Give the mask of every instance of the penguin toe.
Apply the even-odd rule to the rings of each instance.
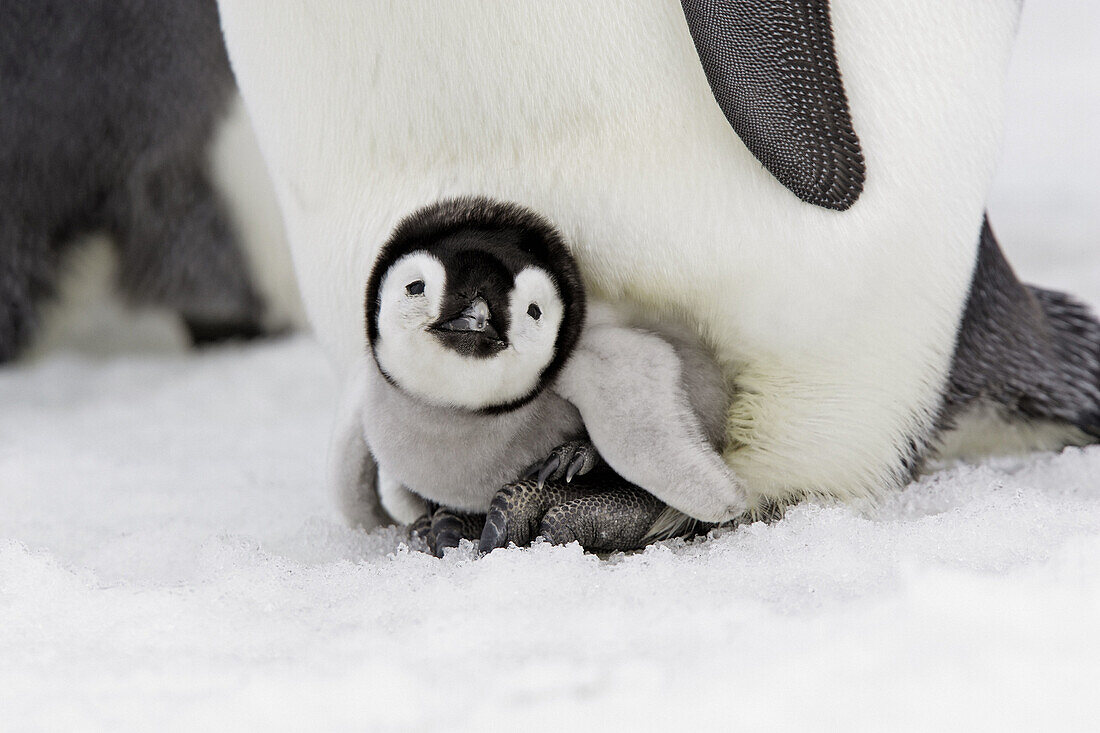
[[[541,482],[534,479],[525,479],[502,487],[492,500],[478,548],[482,554],[510,545],[525,546],[533,540],[541,518],[554,502],[561,490],[558,484]]]
[[[566,544],[576,541],[586,550],[596,552],[628,551],[638,549],[648,544],[651,538],[651,530],[666,507],[662,502],[638,487],[624,482],[598,491],[593,491],[553,507],[543,518],[539,534],[553,544]]]
[[[484,554],[509,545],[525,546],[539,535],[553,544],[579,543],[584,549],[597,552],[626,551],[640,548],[653,539],[652,530],[667,506],[648,493],[609,471],[602,471],[573,485],[559,481],[549,481],[540,486],[537,480],[525,479],[503,487],[493,499],[482,532],[479,551]]]
[[[498,548],[505,547],[508,543],[508,525],[507,518],[503,512],[491,508],[486,520],[479,542],[479,554],[486,554]]]
[[[540,523],[539,535],[552,544],[557,545],[564,545],[576,541],[583,547],[591,545],[590,539],[592,535],[591,526],[584,527],[580,526],[585,518],[583,515],[579,516],[570,506],[557,506],[548,511]],[[578,519],[583,521],[576,523]]]
[[[425,542],[429,551],[437,557],[442,557],[447,549],[458,547],[463,539],[476,540],[482,535],[482,529],[485,522],[485,515],[458,512],[447,508],[438,508],[429,516],[420,517],[410,531]]]
[[[410,540],[427,544],[427,539],[431,526],[431,512],[427,512],[419,517],[417,520],[408,526],[408,532]]]

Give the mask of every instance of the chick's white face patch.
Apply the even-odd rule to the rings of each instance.
[[[444,264],[427,252],[413,252],[396,261],[385,274],[379,291],[378,336],[373,350],[381,370],[402,388],[429,403],[471,409],[479,409],[511,403],[530,395],[538,388],[541,375],[554,358],[557,335],[564,315],[564,308],[557,289],[549,275],[539,268],[529,267],[519,272],[508,300],[510,323],[506,334],[507,346],[501,352],[484,358],[462,355],[442,344],[431,329],[439,319],[447,282]]]
[[[439,318],[446,281],[446,273],[443,264],[434,256],[425,252],[413,252],[397,260],[385,274],[379,291],[378,332],[380,340],[399,338],[404,334],[412,334],[422,331]]]
[[[540,268],[527,267],[517,275],[510,300],[510,324],[508,332],[509,348],[514,349],[528,368],[542,371],[553,360],[555,343],[564,315],[564,307],[557,288],[548,273]]]

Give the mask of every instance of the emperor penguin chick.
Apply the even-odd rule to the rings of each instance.
[[[364,365],[362,436],[377,464],[383,506],[400,521],[412,522],[430,506],[445,507],[428,523],[429,542],[437,552],[480,530],[480,516],[493,509],[482,535],[482,550],[529,541],[537,529],[561,542],[576,539],[589,549],[631,549],[642,544],[666,507],[691,510],[693,519],[716,523],[740,514],[746,508],[740,486],[720,455],[727,402],[721,370],[698,341],[679,333],[663,334],[634,327],[600,308],[586,321],[586,299],[579,271],[560,234],[548,221],[521,207],[480,198],[461,198],[438,203],[415,212],[398,225],[378,257],[366,288],[366,327],[370,353]],[[523,481],[534,465],[538,480]]]

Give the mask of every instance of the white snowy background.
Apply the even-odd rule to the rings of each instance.
[[[408,551],[395,529],[365,533],[345,528],[322,481],[335,386],[322,353],[307,337],[188,354],[164,318],[85,304],[75,291],[76,320],[28,363],[0,370],[0,729],[7,730],[320,730],[594,728],[1098,730],[1100,717],[1100,447],[951,467],[915,483],[870,512],[820,505],[800,505],[777,524],[748,526],[699,543],[673,542],[604,561],[571,547],[504,551],[476,561],[468,550],[441,560]],[[1008,135],[990,212],[1003,245],[1025,280],[1069,290],[1100,306],[1100,142],[1100,6],[1076,0],[1028,2],[1014,65]]]

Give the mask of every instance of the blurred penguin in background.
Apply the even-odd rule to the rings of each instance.
[[[72,249],[93,234],[106,234],[117,257],[116,285],[129,305],[165,307],[179,315],[193,344],[259,336],[301,321],[278,213],[246,120],[240,110],[213,0],[6,0],[0,7],[0,363],[13,359],[30,345],[41,330],[43,305],[54,296]],[[264,249],[250,256],[241,240],[250,240]],[[257,270],[279,293],[257,284]],[[85,258],[77,269],[92,269]]]

